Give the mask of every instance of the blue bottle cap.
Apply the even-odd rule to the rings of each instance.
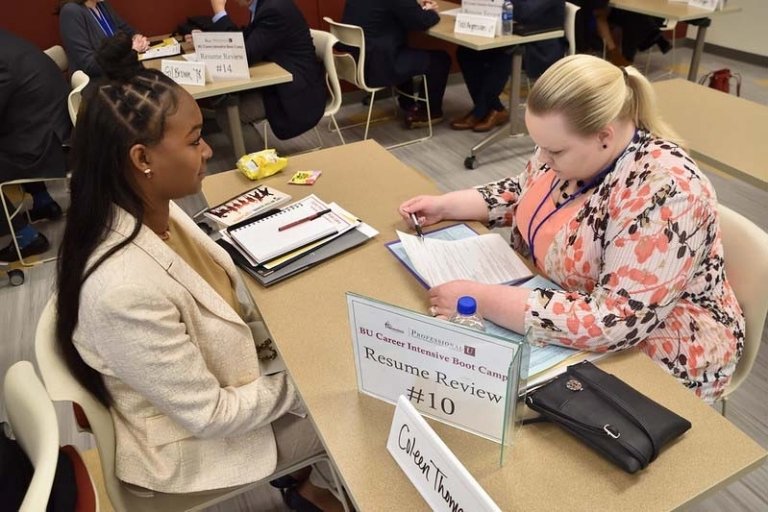
[[[477,306],[476,301],[473,297],[469,296],[463,296],[458,299],[457,308],[457,312],[462,315],[471,315],[475,314],[477,310]]]

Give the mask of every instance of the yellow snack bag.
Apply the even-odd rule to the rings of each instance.
[[[237,162],[237,168],[247,177],[252,180],[256,180],[268,177],[278,172],[287,166],[287,158],[279,157],[273,148],[264,150],[244,155]]]

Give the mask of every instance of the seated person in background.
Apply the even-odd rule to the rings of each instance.
[[[125,482],[162,493],[190,493],[240,485],[262,479],[276,470],[323,450],[309,420],[289,413],[302,413],[303,407],[292,382],[284,372],[262,375],[259,362],[276,354],[234,264],[226,252],[208,238],[172,201],[200,191],[211,149],[201,137],[202,115],[192,96],[161,72],[142,68],[127,36],[121,34],[108,40],[99,55],[106,78],[87,88],[75,130],[72,152],[71,205],[64,234],[57,276],[57,340],[73,374],[111,411],[116,435],[116,477]],[[341,510],[329,492],[305,481],[284,493],[292,507],[308,499],[324,510]]]
[[[273,61],[294,75],[291,82],[239,93],[241,122],[248,124],[266,118],[277,138],[284,139],[295,137],[315,127],[324,114],[327,92],[324,67],[316,57],[313,42],[305,19],[292,0],[235,0],[240,6],[249,7],[250,21],[243,31],[247,56],[250,66],[262,61]],[[225,10],[227,0],[211,0],[211,6],[214,13],[212,31],[241,31],[231,19]],[[223,128],[227,124],[218,116]]]
[[[8,32],[0,30],[0,182],[22,179],[47,178],[63,178],[66,174],[66,154],[62,144],[69,140],[71,125],[66,104],[69,89],[61,72],[53,60],[32,44]],[[20,212],[13,220],[13,226],[23,257],[43,253],[50,247],[45,236],[26,222],[26,215]],[[29,213],[32,220],[59,218],[62,214],[61,208],[49,195],[43,182],[24,185],[24,190],[33,196],[33,208]],[[12,243],[0,250],[0,261],[16,261],[18,256]],[[9,234],[9,227],[5,220],[0,220],[0,236]]]
[[[412,77],[426,74],[427,80],[430,110],[433,124],[441,122],[443,117],[442,104],[451,62],[450,56],[442,50],[424,50],[407,47],[408,31],[425,31],[439,22],[436,3],[430,0],[346,0],[342,22],[362,27],[365,35],[366,54],[365,67],[366,83],[373,87],[397,86],[403,93],[414,94]],[[424,105],[404,96],[400,96],[399,104],[406,113],[405,122],[407,129],[427,126],[427,113]],[[419,95],[424,96],[423,90]]]
[[[106,38],[114,35],[119,32],[125,32],[132,37],[133,49],[138,52],[142,52],[149,48],[149,41],[143,35],[139,34],[122,19],[105,0],[61,0],[59,7],[59,21],[60,33],[70,64],[70,73],[81,69],[92,79],[102,75],[102,71],[96,61],[96,53],[102,41]]]
[[[451,122],[451,128],[455,130],[466,130],[471,129],[476,132],[486,132],[497,126],[507,123],[510,114],[498,98],[510,77],[512,65],[512,49],[505,48],[477,51],[458,45],[456,55],[465,82],[473,102],[473,108],[466,115]],[[565,0],[513,0],[514,8],[514,18],[517,23],[538,27],[562,28],[565,15]],[[566,50],[565,39],[558,39],[525,44],[524,65],[528,77],[534,81],[555,61],[563,57]]]
[[[582,8],[577,12],[576,29],[577,51],[587,53],[594,50],[600,51],[605,48],[606,57],[609,61],[618,66],[626,66],[631,64],[638,49],[644,51],[657,43],[662,53],[667,53],[671,46],[659,31],[660,19],[633,12],[608,8],[609,0],[571,0],[572,3]],[[611,25],[620,27],[622,31],[621,49],[615,42],[612,32]]]
[[[708,403],[717,399],[730,380],[744,346],[744,317],[725,275],[716,195],[709,181],[675,141],[675,136],[659,117],[651,84],[633,67],[622,69],[589,55],[573,55],[557,62],[538,79],[527,98],[526,125],[537,147],[524,173],[479,187],[438,196],[418,196],[401,204],[400,213],[407,222],[413,212],[425,226],[449,219],[478,220],[493,226],[512,226],[512,248],[530,258],[538,270],[564,290],[527,289],[515,286],[487,285],[469,281],[453,281],[429,290],[432,315],[447,316],[453,312],[459,295],[475,296],[482,316],[519,333],[531,331],[532,340],[594,351],[616,351],[636,346]]]

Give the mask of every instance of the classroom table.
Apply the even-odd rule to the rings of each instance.
[[[768,151],[766,147],[764,137],[768,124],[768,107],[733,95],[681,79],[674,79],[652,83],[657,95],[659,109],[663,117],[678,133],[684,140],[692,157],[738,179],[749,183],[768,192]]]
[[[250,79],[244,79],[210,82],[203,86],[182,85],[196,100],[270,86],[293,81],[292,74],[274,62],[260,62],[250,67]],[[240,119],[239,108],[239,102],[237,96],[230,96],[226,104],[229,128],[231,134],[235,157],[238,158],[246,152]],[[147,68],[160,69],[161,59],[153,59],[143,62]],[[183,57],[171,57],[180,60]]]
[[[504,47],[512,47],[512,64],[509,103],[510,120],[508,126],[500,127],[470,149],[470,153],[465,159],[464,164],[467,169],[475,169],[479,163],[476,154],[485,147],[511,135],[518,135],[523,131],[518,129],[520,110],[520,91],[522,71],[522,45],[529,43],[564,37],[564,30],[557,30],[528,36],[510,35],[491,38],[454,33],[455,16],[441,14],[439,23],[428,30],[427,35],[475,50],[480,51]],[[457,8],[457,4],[451,3],[444,0],[437,0],[440,12]]]
[[[740,7],[733,5],[728,5],[723,9],[710,11],[679,2],[672,2],[668,0],[610,0],[609,5],[614,8],[680,22],[686,22],[697,27],[697,32],[694,49],[692,55],[687,80],[697,82],[698,70],[706,36],[707,29],[711,24],[711,17],[719,15],[741,11]]]
[[[376,238],[331,260],[267,289],[247,278],[248,286],[307,408],[321,440],[333,460],[358,511],[394,510],[418,511],[430,509],[385,449],[394,406],[358,392],[345,292],[350,291],[421,312],[428,308],[425,291],[383,245],[396,238],[394,229],[407,229],[395,210],[402,201],[418,193],[439,194],[435,183],[402,163],[374,141],[369,140],[290,158],[286,170],[261,182],[290,193],[297,199],[313,192],[326,201],[335,201],[380,231]],[[499,444],[434,421],[427,420],[503,511],[597,510],[648,511],[682,508],[755,468],[766,459],[766,451],[638,351],[632,350],[601,360],[598,365],[692,422],[693,428],[663,451],[650,467],[634,475],[626,474],[553,425],[539,424],[522,427],[503,467],[499,467]],[[210,204],[217,204],[255,185],[238,172],[232,171],[205,178],[202,191]],[[286,183],[294,171],[316,169],[324,172],[314,187],[291,186]]]

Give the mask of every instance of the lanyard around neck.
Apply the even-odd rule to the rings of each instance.
[[[113,36],[115,32],[106,13],[103,9],[100,4],[97,3],[95,8],[89,8],[89,10],[95,19],[106,36],[109,37]]]
[[[636,131],[631,140],[618,157],[586,183],[581,186],[573,193],[568,196],[562,203],[556,204],[555,208],[550,212],[533,228],[533,223],[544,205],[560,182],[559,178],[554,180],[546,195],[542,199],[528,222],[527,240],[534,267],[537,263],[535,252],[535,240],[538,233],[542,226],[556,213],[589,189],[598,186],[605,178],[608,174],[614,170],[618,161],[626,152],[629,145],[638,138],[638,131]]]

